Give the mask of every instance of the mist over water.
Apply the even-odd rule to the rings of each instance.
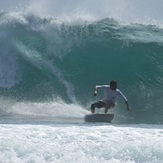
[[[63,0],[48,0],[50,1],[42,0],[32,0],[24,1],[26,0],[19,1],[21,0],[17,0],[9,1],[11,0],[4,1],[2,0],[0,3],[1,8],[0,6],[1,11],[14,12],[12,11],[18,12],[22,12],[25,14],[31,14],[38,15],[43,17],[48,16],[52,16],[60,19],[64,21],[67,19],[72,21],[79,18],[89,21],[92,19],[93,20],[100,20],[106,18],[111,18],[127,23],[153,24],[157,25],[161,25],[162,23],[162,8],[163,4],[161,0],[155,0],[157,1],[149,0],[131,0],[133,1],[127,0],[121,0],[117,1],[111,0],[94,0],[93,2],[90,0],[79,1],[71,0],[67,1]]]

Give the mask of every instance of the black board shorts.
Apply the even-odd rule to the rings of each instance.
[[[97,108],[99,108],[106,107],[106,103],[104,101],[100,100],[100,101],[94,103]],[[110,107],[114,107],[116,105],[110,100],[109,99],[108,104]]]
[[[104,101],[99,101],[94,103],[97,108],[101,108],[106,106],[106,105]]]

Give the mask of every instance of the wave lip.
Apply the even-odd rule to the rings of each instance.
[[[94,0],[93,4],[93,6],[91,1],[87,0],[79,1],[70,0],[70,1],[63,0],[47,1],[40,1],[36,0],[32,1],[27,1],[24,0],[20,1],[11,1],[9,4],[7,1],[1,2],[0,9],[1,11],[6,12],[22,12],[23,14],[30,15],[30,14],[39,16],[43,17],[47,17],[48,16],[57,18],[64,22],[71,22],[77,19],[80,20],[90,21],[93,20],[97,21],[108,18],[114,19],[118,21],[128,23],[128,24],[132,23],[145,24],[147,25],[152,24],[160,26],[163,24],[162,13],[162,1],[160,0],[156,3],[152,1],[145,2],[133,0],[133,1],[126,0],[122,0],[119,2],[112,0]]]

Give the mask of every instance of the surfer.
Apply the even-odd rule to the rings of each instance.
[[[94,113],[95,113],[95,109],[96,107],[100,109],[101,108],[105,108],[105,111],[103,112],[107,113],[108,109],[112,108],[114,107],[116,103],[117,97],[121,97],[124,100],[128,111],[132,111],[131,110],[129,106],[128,101],[124,94],[118,89],[117,88],[117,82],[112,80],[110,83],[110,85],[99,85],[95,86],[94,92],[94,96],[97,96],[97,90],[99,89],[104,90],[104,100],[99,101],[92,104],[91,107],[91,112]]]

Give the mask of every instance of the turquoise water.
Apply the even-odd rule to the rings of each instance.
[[[52,17],[46,18],[42,18],[37,16],[25,15],[21,14],[13,15],[9,13],[1,13],[0,18],[0,38],[1,46],[0,50],[1,54],[0,59],[1,64],[0,77],[0,89],[2,97],[14,99],[21,101],[30,101],[35,102],[50,101],[56,98],[60,98],[67,103],[78,103],[88,109],[91,102],[96,100],[92,96],[94,85],[99,84],[108,84],[112,79],[116,80],[121,91],[127,96],[133,110],[132,115],[135,123],[162,123],[162,99],[163,63],[162,52],[163,48],[162,29],[154,25],[147,25],[135,24],[125,25],[112,19],[104,19],[92,22],[72,23],[62,23]],[[120,108],[125,107],[121,100],[116,107]],[[123,109],[118,109],[120,113],[126,111]],[[102,99],[102,91],[98,98]]]

